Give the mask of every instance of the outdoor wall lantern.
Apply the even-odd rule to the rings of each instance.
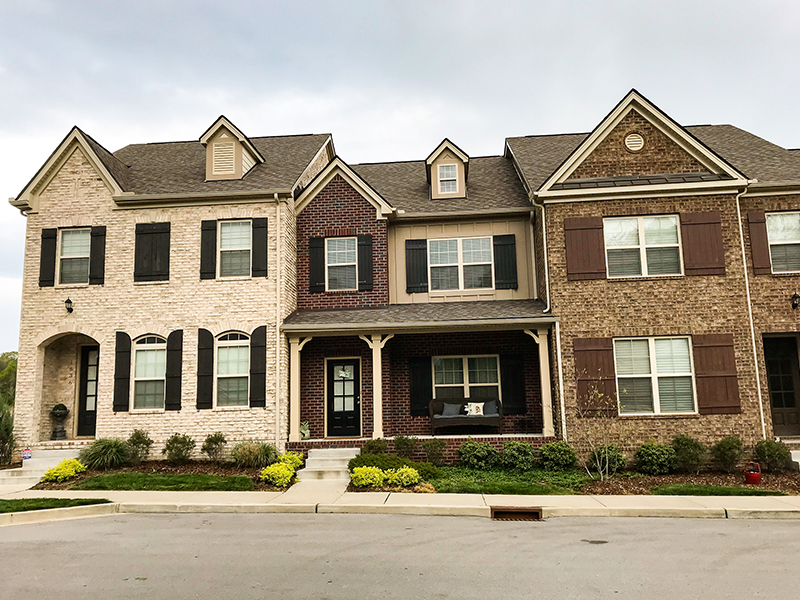
[[[791,299],[791,303],[792,309],[797,309],[800,305],[800,295],[796,292],[792,295]]]
[[[72,301],[68,298],[64,301],[64,304],[67,312],[72,314],[73,310],[73,305]],[[798,300],[800,303],[800,296],[798,296]]]

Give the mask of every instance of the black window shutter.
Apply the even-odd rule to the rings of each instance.
[[[90,238],[91,236],[90,257],[89,283],[93,285],[100,285],[104,284],[104,266],[105,252],[106,230],[106,226],[95,226],[91,228]]]
[[[213,408],[213,377],[214,355],[214,338],[211,332],[205,329],[198,329],[197,387],[197,410]]]
[[[266,344],[267,330],[266,326],[260,326],[253,331],[250,342],[250,407],[266,407]]]
[[[135,255],[134,268],[134,281],[169,281],[170,228],[170,222],[164,223],[141,223],[136,225]]]
[[[129,335],[123,332],[116,332],[114,385],[113,408],[113,412],[128,411],[130,402],[130,381],[131,359],[131,339]]]
[[[200,279],[215,279],[216,275],[217,231],[217,221],[213,220],[209,220],[201,222],[201,252]]]
[[[494,261],[495,275],[495,289],[518,289],[516,251],[516,242],[514,233],[507,235],[499,235],[493,236]]]
[[[427,239],[410,239],[405,242],[406,252],[406,269],[407,293],[428,292]]]
[[[175,330],[168,335],[167,340],[166,367],[165,398],[165,410],[181,410],[182,357],[183,330]]]
[[[521,415],[526,414],[525,373],[524,366],[524,356],[519,354],[512,355],[500,355],[500,371],[502,398],[503,415]]]
[[[252,277],[267,277],[268,273],[268,264],[267,260],[268,244],[268,222],[267,218],[254,218],[252,221],[252,269],[251,273]]]
[[[320,237],[313,237],[309,239],[309,292],[314,293],[325,292],[325,267],[324,244],[324,238]]]
[[[55,280],[55,269],[56,255],[57,237],[58,229],[43,229],[41,233],[41,245],[40,264],[39,287],[47,287],[54,286]]]
[[[429,416],[429,404],[433,397],[432,370],[431,357],[409,357],[408,361],[410,400],[410,414],[413,416]]]
[[[366,235],[358,235],[358,254],[357,258],[358,264],[358,289],[361,291],[371,291],[373,288],[373,265],[372,242],[372,235],[364,234]]]

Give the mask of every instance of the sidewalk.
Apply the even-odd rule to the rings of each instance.
[[[800,496],[605,496],[559,495],[547,496],[472,494],[427,494],[372,492],[346,492],[347,481],[323,481],[299,482],[284,492],[59,491],[41,490],[24,490],[0,496],[5,499],[42,497],[79,498],[107,498],[117,505],[117,513],[183,513],[194,512],[259,513],[282,512],[325,513],[364,513],[490,517],[492,507],[541,507],[543,517],[580,516],[729,518],[763,518],[800,519]]]

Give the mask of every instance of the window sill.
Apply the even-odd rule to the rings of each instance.
[[[215,406],[212,410],[212,412],[242,412],[251,410],[249,406]]]
[[[219,281],[243,281],[247,280],[254,279],[253,277],[249,276],[232,276],[224,277],[220,276],[216,278]]]
[[[800,271],[788,271],[786,272],[771,272],[770,275],[777,277],[795,277],[800,276]],[[756,277],[758,277],[757,274]]]
[[[166,412],[164,408],[149,408],[147,409],[131,409],[130,412],[132,414],[160,414]]]
[[[360,291],[357,289],[348,289],[344,290],[325,290],[325,293],[330,294],[352,294],[357,293]]]
[[[56,284],[54,287],[57,289],[74,289],[87,288],[91,286],[88,282],[86,283],[60,284]]]
[[[642,276],[620,277],[613,277],[607,276],[606,281],[621,282],[653,281],[666,280],[681,280],[686,278],[685,274],[675,274],[671,275],[654,275]]]
[[[160,285],[165,285],[169,284],[169,280],[160,280],[156,281],[134,281],[133,285],[137,286]]]
[[[618,416],[623,419],[630,420],[641,419],[645,420],[660,419],[684,419],[688,418],[692,419],[701,417],[699,413],[675,413],[667,414],[661,413],[659,414],[619,414]]]

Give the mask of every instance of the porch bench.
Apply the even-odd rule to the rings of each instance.
[[[472,400],[456,398],[457,399],[435,399],[429,402],[429,411],[432,435],[439,429],[475,425],[495,427],[499,430],[502,424],[502,402],[496,398],[476,399]],[[466,405],[470,402],[483,402],[485,412],[488,408],[488,414],[478,415],[466,415]],[[495,410],[493,411],[490,403],[494,403]],[[446,412],[445,405],[449,405]]]

